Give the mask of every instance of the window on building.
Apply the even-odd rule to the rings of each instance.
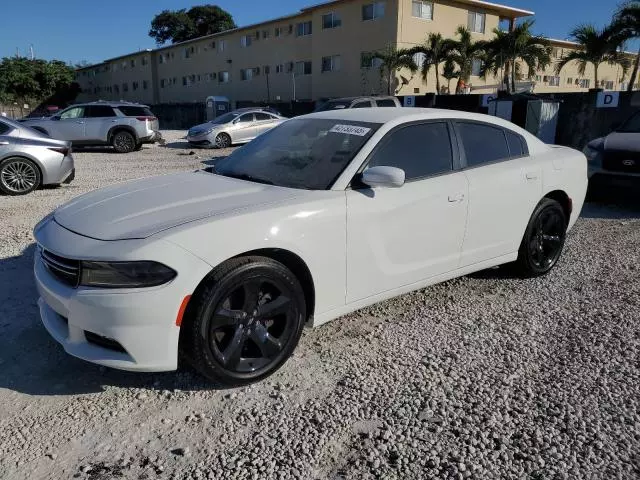
[[[341,66],[341,55],[335,55],[333,56],[327,56],[322,58],[321,68],[321,72],[339,71]]]
[[[369,3],[362,6],[362,20],[365,21],[373,20],[384,17],[385,11],[385,1],[376,1],[378,2]]]
[[[160,82],[160,86],[161,88],[165,88],[166,84],[166,79],[161,79]]]
[[[220,52],[224,52],[226,49],[227,40],[221,40],[219,41],[218,42],[218,51]]]
[[[211,41],[209,45],[212,50],[215,50],[216,48],[216,41]]]
[[[375,57],[373,52],[361,52],[361,68],[366,69],[370,69],[379,68],[382,64],[382,59]]]
[[[418,69],[422,69],[426,61],[426,54],[422,52],[419,52],[413,55],[413,57],[414,63],[417,65]]]
[[[614,86],[614,82],[609,80],[607,80],[606,82],[605,80],[605,84],[604,88],[608,90],[613,90]]]
[[[581,79],[579,85],[582,88],[590,88],[590,79]]]
[[[139,82],[137,81],[133,81],[132,84],[132,90],[134,91],[138,90],[139,86]]]
[[[164,54],[160,54],[158,58],[159,65],[160,64],[164,64],[166,60],[165,61],[165,57]]]
[[[135,67],[136,65],[136,60],[134,59],[133,58],[130,62],[131,67]]]
[[[293,33],[294,27],[291,23],[288,27],[288,35],[292,35]]]
[[[128,92],[128,82],[127,84],[126,82],[122,84],[122,91],[124,92]]]
[[[301,61],[295,63],[295,74],[298,75],[308,75],[312,74],[312,62],[310,61]]]
[[[342,22],[341,23],[341,18],[336,12],[332,12],[322,16],[322,29],[328,29],[335,28],[341,26]]]
[[[241,69],[240,73],[241,75],[240,79],[243,81],[248,81],[252,79],[253,78],[254,70],[253,68],[247,68],[245,69]]]
[[[412,0],[412,16],[418,18],[429,20],[433,20],[433,3],[429,1],[419,0]]]
[[[487,124],[478,123],[458,122],[458,126],[462,139],[466,158],[467,166],[471,167],[506,159],[511,157],[504,130]]]
[[[477,12],[469,11],[468,14],[468,27],[471,32],[480,33],[485,33],[486,14]]]
[[[259,76],[261,72],[261,71],[260,67],[255,67],[253,70],[253,75],[255,76]]]
[[[312,33],[312,24],[311,20],[306,22],[302,22],[297,24],[296,29],[296,35],[298,36],[302,36],[311,35]]]
[[[255,40],[258,41],[259,41],[261,37],[260,32],[259,30],[256,30],[255,35]]]
[[[560,77],[558,76],[551,76],[547,79],[549,80],[549,85],[552,86],[560,86]]]
[[[148,57],[143,57],[141,60],[141,62],[142,66],[146,66],[148,63]]]
[[[287,73],[290,73],[294,71],[294,62],[288,62],[287,65]]]
[[[113,108],[109,106],[103,105],[91,105],[86,107],[85,106],[84,115],[85,118],[93,118],[112,117],[117,116]]]
[[[263,65],[263,70],[265,75],[269,75],[270,73],[270,67],[269,65],[265,65],[264,67]]]
[[[119,85],[115,85],[114,84],[113,89],[116,94],[119,93]]]
[[[240,42],[242,47],[248,47],[251,45],[252,41],[252,37],[249,35],[243,35],[242,37],[241,35],[241,40]]]
[[[421,124],[404,127],[389,134],[380,142],[367,166],[369,168],[376,166],[391,166],[404,170],[406,181],[410,181],[450,172],[453,170],[453,156],[451,142],[447,124],[443,122]],[[425,145],[429,145],[429,149],[425,149]],[[402,155],[397,154],[401,151]]]
[[[573,78],[569,77],[567,80],[567,84],[572,84],[573,82]]]
[[[275,73],[284,73],[284,64],[279,64],[275,66]]]
[[[274,30],[274,36],[276,37],[280,37],[282,35],[283,31],[282,32],[282,27],[275,27]]]
[[[482,71],[483,65],[483,63],[481,59],[473,59],[472,64],[472,68],[471,75],[474,76],[480,76]]]
[[[268,39],[270,35],[270,32],[268,30],[264,30],[263,29],[262,34],[263,39]]]
[[[125,61],[121,62],[121,66],[124,71],[127,67],[127,63],[128,62]]]

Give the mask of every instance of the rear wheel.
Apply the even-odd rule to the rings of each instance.
[[[244,257],[229,261],[215,270],[203,291],[194,299],[184,326],[182,352],[196,370],[211,380],[230,386],[240,386],[260,380],[274,373],[292,354],[300,338],[306,317],[304,294],[298,281],[291,271],[278,262],[264,257]]]
[[[231,138],[228,134],[224,133],[221,133],[216,136],[215,141],[215,147],[218,148],[226,148],[230,147],[232,142]]]
[[[112,145],[117,153],[128,153],[132,151],[136,148],[136,140],[132,134],[127,131],[122,130],[117,132],[113,135],[112,141]]]
[[[22,195],[27,194],[38,188],[41,182],[41,174],[39,169],[35,163],[30,160],[23,158],[15,157],[7,159],[0,163],[0,191],[8,195]]]
[[[562,252],[566,238],[567,222],[566,216],[562,207],[557,201],[545,197],[537,206],[531,218],[522,241],[516,263],[519,272],[526,277],[534,277],[546,274],[555,266]]]

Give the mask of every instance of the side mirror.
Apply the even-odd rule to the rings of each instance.
[[[51,120],[56,121],[58,121],[62,118],[58,115],[55,115],[51,117]]]
[[[366,169],[362,174],[360,181],[371,187],[384,187],[395,188],[402,187],[405,182],[405,174],[404,170],[395,167],[385,166],[377,166]]]

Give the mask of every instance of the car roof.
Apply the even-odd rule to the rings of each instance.
[[[499,124],[509,123],[512,127],[517,128],[514,124],[493,116],[482,114],[453,110],[430,108],[414,108],[403,107],[399,108],[346,109],[334,110],[312,113],[304,116],[310,118],[329,119],[355,121],[378,123],[382,124],[392,122],[402,123],[406,121],[451,118],[456,118],[480,121]]]
[[[101,105],[114,107],[127,106],[136,107],[149,108],[148,105],[131,102],[121,101],[115,102],[117,101],[95,101],[93,102],[79,103],[71,106],[88,106]]]
[[[396,98],[391,96],[355,96],[351,97],[347,97],[333,98],[326,100],[326,102],[352,102],[358,100],[374,100],[387,99],[391,99]]]

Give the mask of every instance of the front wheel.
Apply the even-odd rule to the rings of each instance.
[[[14,196],[27,194],[35,190],[40,184],[42,180],[40,171],[36,164],[30,160],[23,158],[10,158],[0,163],[0,190],[5,194]]]
[[[193,367],[206,377],[215,382],[230,386],[241,386],[260,380],[274,373],[292,354],[300,338],[306,317],[306,307],[302,287],[291,271],[280,263],[265,257],[244,257],[231,260],[214,271],[202,292],[193,299],[186,321],[181,353],[189,360]]]
[[[567,222],[565,213],[561,205],[553,199],[544,198],[535,209],[526,230],[520,247],[516,266],[523,277],[536,277],[548,273],[556,264],[562,252],[566,238]]]
[[[221,133],[216,136],[215,141],[215,147],[218,148],[226,148],[230,147],[232,142],[231,138],[228,134],[224,133]]]

